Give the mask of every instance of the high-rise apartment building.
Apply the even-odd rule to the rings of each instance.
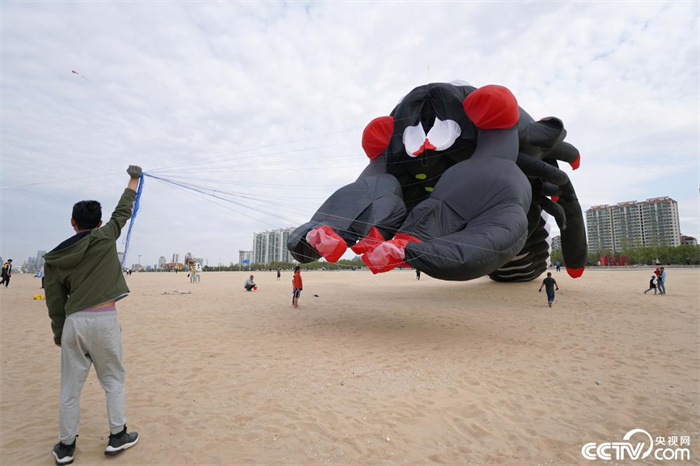
[[[562,249],[561,242],[561,237],[562,236],[558,235],[552,238],[551,244],[551,248],[553,251],[556,250],[560,250]]]
[[[179,254],[177,253],[173,253],[172,258],[172,263],[178,263],[179,261]]]
[[[295,229],[293,226],[292,228],[280,229],[258,233],[254,233],[253,244],[253,253],[252,262],[256,264],[269,264],[273,262],[293,262],[294,260],[287,248],[287,243],[289,236]]]
[[[166,262],[166,258],[164,256],[160,256],[158,262],[158,269],[159,269],[163,268]]]
[[[659,197],[640,202],[634,201],[620,203],[612,206],[608,205],[594,206],[586,211],[589,251],[606,251],[621,252],[622,250],[653,246],[679,246],[681,237],[677,202],[669,197]]]
[[[44,250],[39,250],[37,251],[36,262],[36,270],[40,270],[44,265],[44,256],[47,252]]]

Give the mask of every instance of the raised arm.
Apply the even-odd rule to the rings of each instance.
[[[99,229],[99,234],[111,239],[115,240],[120,236],[121,230],[131,217],[137,188],[142,174],[140,166],[130,165],[127,171],[130,177],[127,187],[123,193],[113,213],[109,222],[103,227]]]

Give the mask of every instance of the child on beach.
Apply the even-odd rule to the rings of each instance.
[[[559,290],[558,286],[555,280],[551,276],[551,272],[547,272],[547,278],[544,279],[542,284],[539,289],[539,293],[542,291],[542,287],[546,287],[546,292],[548,299],[548,303],[549,307],[552,307],[553,302],[555,298],[555,286],[557,291]]]
[[[303,284],[300,272],[300,266],[296,266],[294,269],[294,274],[292,282],[293,286],[293,295],[292,304],[294,308],[298,308],[298,302],[303,288]]]
[[[57,465],[73,463],[79,426],[81,390],[93,363],[106,396],[110,435],[104,455],[113,456],[135,445],[140,438],[137,432],[127,433],[124,386],[125,372],[122,360],[121,328],[116,311],[116,301],[128,296],[129,290],[124,279],[115,243],[131,214],[142,168],[131,165],[127,170],[130,180],[109,222],[101,228],[101,207],[98,201],[81,201],[74,205],[71,224],[76,234],[63,242],[45,256],[45,295],[55,343],[61,350],[61,384],[59,409],[60,441],[52,449]]]
[[[648,289],[644,291],[644,295],[645,294],[653,289],[654,295],[658,294],[657,293],[656,278],[656,274],[652,274],[650,278],[649,287]]]
[[[1,282],[0,280],[0,285],[5,284],[5,287],[8,287],[12,273],[12,259],[8,259],[8,261],[7,262],[3,264],[1,273],[0,274],[2,278]]]
[[[248,291],[252,291],[257,289],[257,287],[254,281],[254,277],[255,276],[251,275],[250,276],[246,281],[244,285],[245,290]]]

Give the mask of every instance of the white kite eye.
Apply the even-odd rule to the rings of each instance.
[[[447,120],[443,121],[438,118],[437,117],[433,125],[433,126],[428,133],[427,137],[431,144],[435,146],[435,151],[442,151],[451,147],[456,140],[461,134],[461,128],[454,120]]]
[[[419,122],[416,126],[411,126],[406,128],[403,133],[403,142],[407,156],[414,158],[420,153],[418,152],[424,143],[426,135],[422,126]]]
[[[450,148],[461,134],[461,129],[455,121],[451,120],[447,120],[443,121],[436,117],[432,127],[426,135],[420,122],[415,126],[408,127],[404,130],[403,137],[403,143],[408,156],[414,158],[421,154],[426,150],[442,151]]]

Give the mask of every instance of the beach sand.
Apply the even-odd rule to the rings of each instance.
[[[669,268],[667,296],[644,295],[651,268],[613,271],[588,270],[580,280],[553,271],[560,288],[553,308],[547,308],[545,292],[537,293],[542,278],[531,283],[503,284],[484,278],[469,282],[444,282],[403,270],[373,277],[368,271],[303,272],[304,287],[299,310],[291,307],[291,272],[285,271],[278,283],[274,272],[254,272],[260,289],[248,293],[241,288],[248,273],[203,273],[201,284],[192,285],[183,273],[135,274],[127,278],[132,294],[118,304],[125,353],[128,427],[141,433],[140,443],[119,457],[119,464],[587,464],[581,453],[583,444],[619,441],[630,430],[640,427],[655,437],[690,436],[692,463],[700,458],[699,270]],[[4,465],[52,464],[51,448],[57,440],[60,351],[53,343],[45,302],[31,299],[40,291],[40,280],[29,275],[14,275],[9,288],[0,289],[1,426],[0,463]],[[104,394],[93,370],[84,387],[76,464],[117,464],[103,456],[108,434]],[[162,294],[177,290],[192,294]]]

